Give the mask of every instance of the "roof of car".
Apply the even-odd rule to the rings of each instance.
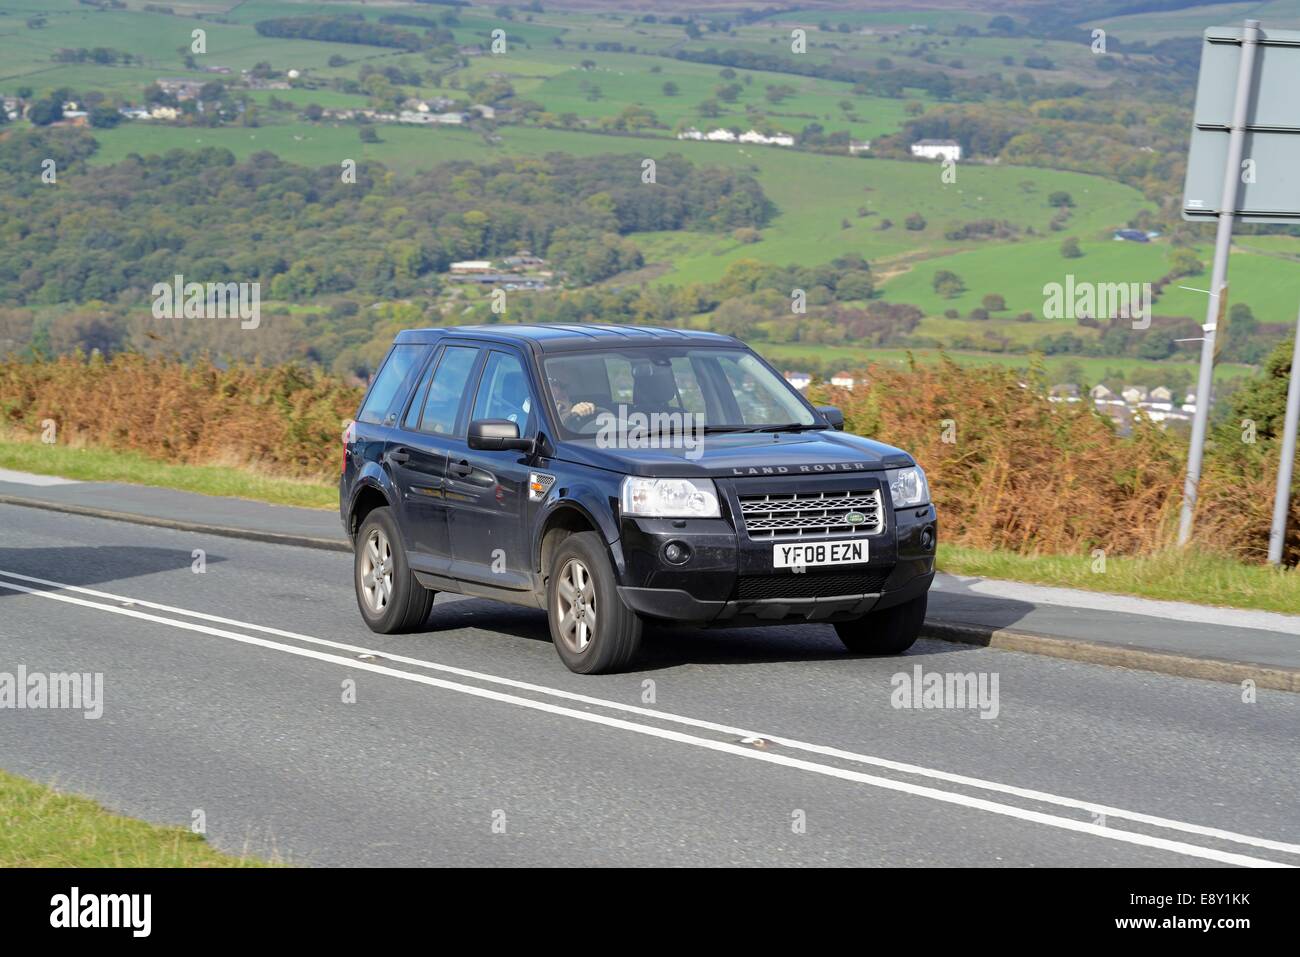
[[[534,350],[545,352],[605,348],[611,346],[676,344],[739,345],[739,341],[732,337],[716,333],[695,330],[642,326],[595,324],[500,324],[404,330],[398,334],[396,342],[427,342],[439,337],[483,339],[527,345]]]

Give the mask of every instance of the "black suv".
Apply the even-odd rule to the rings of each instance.
[[[594,325],[493,326],[407,330],[398,335],[346,435],[340,491],[341,517],[354,546],[357,601],[366,625],[381,634],[418,629],[426,620],[436,590],[485,597],[546,610],[556,650],[569,669],[585,674],[624,669],[637,651],[645,619],[701,625],[831,623],[849,650],[897,654],[912,645],[922,625],[934,569],[936,517],[923,471],[905,451],[843,432],[843,415],[834,407],[813,407],[759,356],[733,337],[686,330]]]

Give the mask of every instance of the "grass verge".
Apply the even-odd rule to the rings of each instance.
[[[1094,571],[1094,558],[1082,555],[1031,556],[941,544],[938,559],[939,570],[953,574],[975,576],[1210,605],[1300,614],[1300,572],[1245,564],[1228,557],[1191,549],[1184,552],[1172,550],[1148,557],[1106,557],[1103,571]]]
[[[64,794],[0,770],[0,867],[254,867],[274,866],[254,858],[229,856],[210,847],[203,838],[181,827],[155,825],[114,814],[87,798]]]
[[[318,508],[338,508],[338,491],[334,485],[264,475],[247,469],[217,466],[182,465],[159,462],[133,451],[47,445],[26,441],[0,440],[0,467],[9,469],[81,480],[119,482],[169,488],[216,496],[236,497],[276,504]]]

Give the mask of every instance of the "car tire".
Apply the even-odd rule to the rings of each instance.
[[[579,532],[565,538],[556,549],[548,575],[546,599],[551,636],[559,657],[572,672],[583,674],[605,674],[625,669],[639,648],[643,626],[641,618],[626,606],[618,594],[612,565],[602,540],[595,532]]]
[[[922,595],[904,603],[879,611],[871,612],[859,619],[835,624],[837,635],[848,650],[856,653],[876,655],[892,655],[901,654],[913,645],[920,633],[926,614],[928,594]]]
[[[358,605],[366,625],[377,634],[392,634],[412,631],[422,626],[427,618],[435,596],[433,591],[422,586],[410,570],[398,530],[389,508],[381,506],[368,513],[354,541],[354,582]]]

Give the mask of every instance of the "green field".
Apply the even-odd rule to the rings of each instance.
[[[1082,234],[1084,230],[1070,230],[1052,239],[996,246],[925,261],[883,284],[886,299],[914,304],[931,316],[953,308],[965,316],[990,292],[1005,296],[1008,318],[1026,310],[1042,320],[1046,283],[1065,284],[1067,275],[1073,275],[1076,283],[1125,283],[1154,281],[1169,271],[1170,246],[1162,241],[1143,244],[1102,239],[1079,243],[1084,257],[1069,260],[1060,253],[1060,236]],[[1274,253],[1258,254],[1251,249],[1281,249],[1280,245],[1254,243],[1239,248],[1230,259],[1230,304],[1247,303],[1260,322],[1292,323],[1300,300],[1296,263]],[[1181,316],[1203,321],[1209,282],[1208,267],[1213,251],[1208,246],[1191,248],[1207,266],[1205,274],[1178,279],[1154,304],[1153,311],[1157,316]],[[968,291],[952,298],[941,297],[933,288],[934,274],[941,269],[955,272],[963,279]],[[1023,326],[1042,332],[1075,327],[1074,319],[1061,319],[1055,330],[1045,329],[1039,321],[1032,324],[1009,323],[1008,327]]]
[[[1268,0],[1257,2],[1210,4],[1160,12],[1147,12],[1112,18],[1088,26],[1099,26],[1123,40],[1153,42],[1174,37],[1199,36],[1210,26],[1234,25],[1239,26],[1246,17],[1260,19],[1265,27],[1284,29],[1300,29],[1300,0]]]
[[[376,161],[404,174],[449,161],[544,155],[549,152],[621,155],[635,169],[644,158],[680,153],[696,164],[732,167],[753,174],[779,212],[753,243],[725,233],[682,232],[633,234],[648,266],[632,280],[679,285],[717,280],[737,260],[816,266],[848,252],[870,260],[883,299],[918,306],[927,316],[915,334],[939,342],[988,339],[991,352],[1069,330],[1090,339],[1095,331],[1043,320],[1044,285],[1053,282],[1153,282],[1169,270],[1170,245],[1115,243],[1110,234],[1153,205],[1135,189],[1100,177],[1049,169],[963,162],[953,183],[942,182],[939,164],[832,155],[774,147],[674,140],[675,128],[763,125],[796,133],[809,123],[869,140],[897,131],[906,120],[915,90],[900,98],[853,95],[851,84],[784,73],[742,70],[724,79],[721,67],[674,59],[675,50],[737,49],[788,56],[790,29],[808,29],[809,59],[848,67],[941,70],[953,78],[1022,73],[1025,56],[1047,56],[1057,69],[1028,71],[1040,82],[1097,82],[1096,59],[1083,44],[1023,37],[957,36],[958,25],[984,29],[991,15],[969,9],[910,11],[800,9],[784,11],[690,40],[680,25],[645,21],[643,11],[516,10],[508,20],[487,6],[455,9],[457,43],[482,45],[496,26],[507,30],[508,53],[471,57],[438,80],[423,54],[370,46],[263,38],[252,25],[267,17],[349,13],[375,20],[396,11],[437,18],[453,10],[436,4],[301,2],[290,0],[178,2],[175,16],[140,12],[145,0],[132,0],[130,11],[97,10],[72,0],[0,0],[0,92],[22,85],[104,91],[135,99],[156,76],[183,74],[183,51],[196,24],[208,31],[208,51],[199,62],[241,68],[265,59],[278,69],[299,68],[309,84],[356,78],[362,63],[426,74],[412,94],[469,99],[465,87],[477,81],[503,79],[557,121],[551,128],[502,122],[494,128],[377,127],[380,143],[364,143],[351,123],[309,123],[295,113],[267,109],[272,96],[296,106],[365,107],[369,99],[327,88],[251,92],[261,126],[205,128],[136,122],[94,133],[101,147],[93,162],[111,163],[130,155],[219,145],[244,158],[266,150],[298,164],[337,167],[345,160]],[[1300,238],[1239,236],[1232,264],[1230,301],[1247,303],[1261,322],[1290,323],[1300,302],[1293,282]],[[1280,0],[1116,18],[1114,28],[1178,29],[1187,18],[1231,20],[1248,7],[1257,16],[1300,15],[1300,0]],[[634,104],[652,110],[660,126],[631,136],[558,128],[561,115],[595,128]],[[60,48],[101,45],[145,57],[145,66],[55,65],[49,55]],[[1158,316],[1203,317],[1206,276],[1171,285],[1154,306]],[[1013,240],[949,240],[946,232],[978,220],[1005,220],[1016,232]],[[726,82],[738,85],[738,97],[716,117],[702,117],[698,106]],[[1076,204],[1062,231],[1051,231],[1050,193],[1068,191]],[[963,278],[967,292],[949,299],[936,294],[931,281],[941,268]],[[981,323],[967,318],[988,292],[1003,295],[1008,309]],[[1067,235],[1081,241],[1083,258],[1064,259],[1059,244]],[[772,104],[765,93],[774,84],[793,88],[789,97]],[[38,9],[48,17],[45,29],[28,29],[24,20]],[[926,220],[919,231],[903,227],[912,213]],[[621,43],[621,51],[594,49],[601,43]],[[346,66],[327,66],[333,55],[346,57]],[[823,20],[851,31],[821,30]],[[1027,311],[1036,321],[1015,321]]]

